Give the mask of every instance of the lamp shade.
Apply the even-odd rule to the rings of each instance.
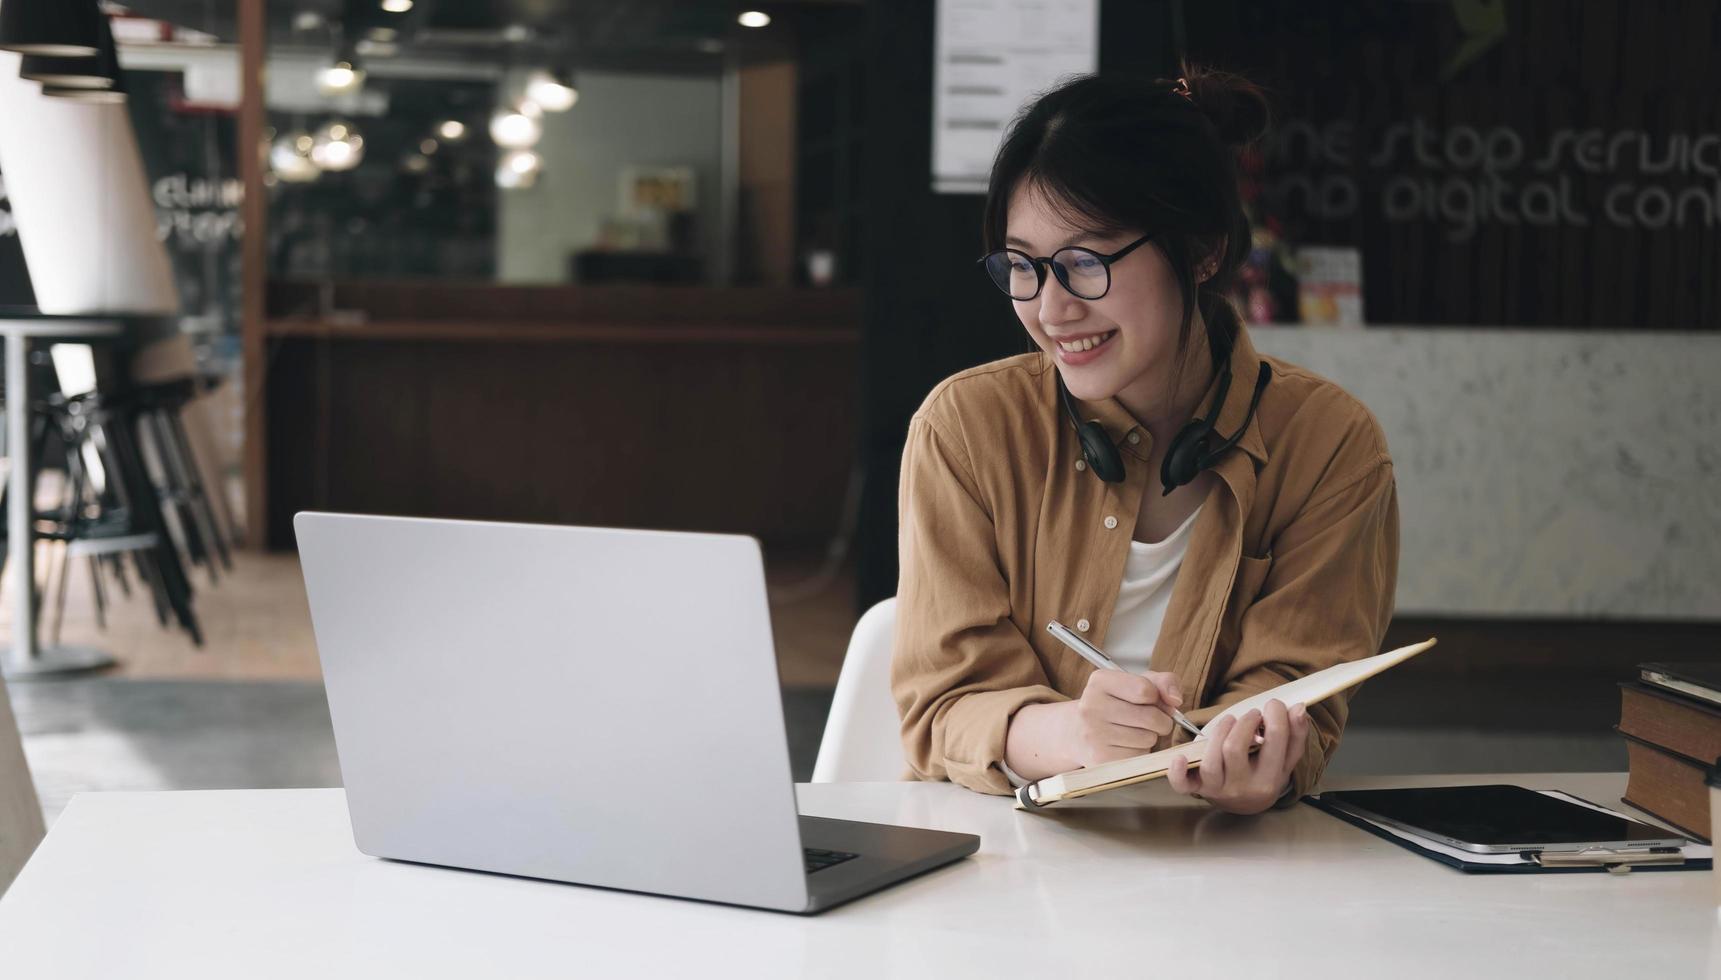
[[[92,58],[74,58],[39,55],[25,55],[22,59],[19,73],[22,78],[50,86],[93,89],[106,89],[114,87],[116,72],[110,71],[102,55]]]
[[[526,97],[546,111],[553,112],[563,112],[571,108],[578,99],[578,92],[572,83],[571,73],[564,69],[553,71],[537,71],[529,75],[525,87]]]
[[[77,102],[110,104],[127,102],[126,92],[112,89],[81,88],[44,85],[42,89],[42,95]]]
[[[95,59],[97,72],[113,81],[112,90],[122,93],[128,92],[125,76],[119,63],[117,43],[112,31],[112,25],[109,18],[97,11],[97,35],[98,53]]]
[[[0,4],[0,49],[25,54],[49,55],[59,57],[95,57],[98,53],[102,16],[97,9],[96,0],[3,0]]]
[[[363,86],[367,73],[354,50],[346,48],[334,60],[316,71],[315,83],[319,93],[326,97],[331,97],[358,92]]]
[[[306,183],[315,181],[323,171],[312,158],[315,137],[301,128],[281,135],[272,145],[269,154],[270,170],[281,180],[290,183]]]
[[[310,155],[312,162],[324,171],[347,171],[358,166],[364,155],[364,139],[351,124],[341,120],[331,120],[318,129],[314,135]]]
[[[493,142],[505,149],[531,149],[542,137],[542,124],[521,107],[499,110],[491,118],[489,129]]]

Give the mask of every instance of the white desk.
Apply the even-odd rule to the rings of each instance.
[[[971,858],[814,919],[372,859],[355,852],[340,790],[83,794],[74,799],[0,905],[0,975],[37,980],[65,977],[709,977],[1275,977],[1693,977],[1721,974],[1721,939],[1708,872],[1470,877],[1389,845],[1307,806],[1243,820],[1196,808],[1097,808],[1041,817],[947,784],[812,784],[799,788],[805,813],[980,833],[983,848]],[[1616,804],[1623,775],[1368,778],[1367,785],[1503,781],[1576,792],[1598,802]]]

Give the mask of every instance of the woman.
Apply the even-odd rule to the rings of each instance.
[[[993,165],[984,220],[985,271],[1007,295],[1038,351],[964,371],[935,387],[909,426],[901,484],[899,616],[892,676],[907,757],[917,778],[952,780],[980,792],[1008,794],[1012,784],[1185,742],[1164,708],[1179,707],[1199,726],[1229,704],[1316,670],[1377,652],[1392,612],[1398,553],[1397,501],[1390,457],[1376,421],[1356,399],[1309,371],[1257,353],[1225,292],[1250,246],[1235,176],[1235,150],[1265,130],[1266,105],[1258,89],[1236,76],[1192,71],[1172,82],[1113,76],[1082,77],[1037,99],[1015,121]],[[1337,744],[1348,712],[1342,696],[1309,707],[1277,703],[1206,733],[1223,745],[1194,770],[1178,757],[1168,778],[1173,789],[1234,813],[1255,813],[1310,792]],[[1128,669],[1097,670],[1045,631],[1054,618],[1072,627]],[[1198,417],[1214,424],[1206,441],[1179,432]],[[1091,422],[1092,445],[1085,451],[1078,425]]]

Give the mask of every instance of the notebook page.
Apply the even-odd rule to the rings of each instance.
[[[1341,663],[1252,696],[1228,707],[1203,726],[1204,730],[1220,719],[1226,717],[1239,718],[1251,710],[1263,708],[1268,701],[1277,699],[1288,707],[1297,703],[1312,704],[1355,685],[1433,646],[1436,640],[1431,639],[1357,661]]]

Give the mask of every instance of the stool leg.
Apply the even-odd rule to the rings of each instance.
[[[150,551],[140,550],[131,553],[137,565],[139,581],[149,589],[159,625],[165,628],[169,625],[169,604],[154,565],[153,555]]]
[[[158,485],[162,494],[166,511],[172,514],[182,528],[181,533],[184,539],[188,566],[208,564],[212,569],[213,563],[202,539],[198,523],[191,513],[182,473],[176,468],[173,451],[161,433],[161,410],[152,410],[141,415],[137,421],[141,445],[147,445],[161,471],[163,479]]]
[[[41,563],[41,587],[35,590],[34,618],[39,630],[43,619],[44,607],[49,598],[53,582],[56,559],[62,555],[57,549],[49,548],[47,560]]]
[[[58,585],[56,591],[53,636],[53,647],[61,646],[70,569],[70,546],[68,541],[60,546],[60,558],[58,566]]]
[[[105,632],[107,628],[105,587],[100,572],[100,559],[96,556],[89,556],[87,564],[90,575],[96,620],[98,629]]]
[[[81,456],[81,439],[75,430],[62,426],[62,440],[64,444],[67,479],[61,510],[63,514],[67,540],[62,546],[59,567],[59,582],[56,592],[53,634],[53,646],[61,646],[71,564],[70,543],[77,534],[84,519],[85,474]],[[103,618],[98,609],[98,623]]]
[[[183,554],[186,565],[200,565],[204,552],[195,529],[186,518],[171,469],[165,461],[153,423],[153,411],[143,411],[116,419],[113,428],[124,432],[136,455],[140,471],[157,503],[166,537]]]
[[[44,417],[38,416],[29,420],[31,428],[30,449],[33,454],[30,458],[39,459],[44,451],[48,432],[48,420]],[[0,572],[4,572],[12,543],[6,534],[0,534]],[[10,481],[8,478],[5,487],[0,488],[0,513],[5,513],[10,501]],[[39,477],[39,473],[32,473],[32,502],[35,478]],[[14,462],[8,456],[8,466]]]
[[[195,530],[202,561],[213,583],[218,580],[217,562],[225,548],[214,526],[207,503],[203,496],[202,482],[193,459],[186,455],[172,424],[177,417],[177,410],[165,408],[151,414],[159,452],[175,487],[175,493],[184,508],[190,526]],[[225,567],[230,567],[230,562],[223,562]]]
[[[163,508],[141,460],[135,439],[125,417],[110,414],[100,419],[101,443],[112,460],[110,467],[110,482],[122,488],[131,508],[132,525],[140,532],[155,532],[159,538],[158,545],[147,552],[137,552],[141,572],[154,574],[152,584],[158,588],[158,600],[164,601],[182,627],[190,634],[195,645],[202,646],[202,631],[192,607],[193,590],[173,543],[165,534]]]
[[[54,432],[45,416],[38,415],[33,421],[32,443],[30,459],[41,460],[46,454],[48,443]],[[33,608],[33,621],[39,625],[47,588],[51,582],[51,572],[46,570],[40,581],[40,588],[35,580],[30,583]],[[34,518],[34,504],[37,488],[43,471],[38,467],[31,471],[29,502]],[[33,547],[35,541],[26,542],[25,547]]]
[[[188,486],[193,503],[206,525],[207,539],[213,542],[218,556],[224,568],[229,571],[233,568],[229,543],[230,528],[224,527],[213,496],[203,480],[203,475],[180,414],[177,410],[165,414],[169,438],[188,477]]]
[[[120,590],[122,597],[129,599],[133,594],[130,578],[122,555],[105,555],[103,559],[107,564]]]

